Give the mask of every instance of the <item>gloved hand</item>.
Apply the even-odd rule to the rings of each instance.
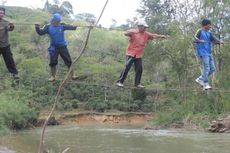
[[[12,23],[8,23],[8,27],[11,28],[15,27],[14,26],[14,24]]]
[[[35,24],[35,27],[38,28],[40,27],[40,24]]]

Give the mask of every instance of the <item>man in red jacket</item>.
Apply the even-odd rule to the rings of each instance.
[[[145,46],[148,41],[149,40],[161,38],[165,38],[168,36],[163,35],[153,34],[146,31],[146,28],[150,27],[146,24],[146,22],[141,20],[137,22],[137,28],[135,29],[131,29],[126,32],[125,31],[125,36],[129,37],[129,43],[126,52],[126,63],[125,67],[122,72],[118,81],[117,82],[117,86],[122,87],[124,86],[123,83],[125,80],[130,69],[134,62],[135,72],[135,87],[142,88],[144,88],[144,86],[140,84],[143,69],[142,66],[142,58]]]

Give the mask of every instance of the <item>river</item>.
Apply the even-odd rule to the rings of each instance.
[[[46,147],[49,151],[49,153],[58,153],[67,148],[70,147],[69,153],[230,153],[230,134],[214,134],[194,131],[172,130],[147,130],[137,127],[133,127],[121,126],[117,127],[111,126],[57,126],[55,127],[49,127],[46,131],[46,137],[45,141]],[[4,136],[0,138],[0,153],[36,153],[40,135],[41,129],[32,129],[34,130],[23,131]]]

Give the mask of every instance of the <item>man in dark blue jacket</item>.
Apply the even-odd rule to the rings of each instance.
[[[223,41],[218,39],[210,32],[211,26],[211,21],[207,19],[205,19],[201,21],[202,28],[198,30],[194,37],[194,41],[196,44],[196,54],[200,59],[203,67],[201,76],[199,76],[196,80],[196,82],[203,86],[204,91],[205,90],[213,88],[209,85],[208,81],[208,77],[214,73],[215,71],[215,66],[214,59],[212,53],[212,43],[223,43]]]
[[[56,13],[54,13],[50,21],[51,23],[52,24],[47,24],[42,28],[41,29],[39,24],[35,24],[35,27],[36,31],[39,35],[43,35],[48,34],[50,38],[50,45],[48,49],[48,50],[50,57],[50,61],[49,65],[51,68],[51,76],[49,79],[49,81],[53,81],[55,80],[56,72],[56,66],[58,63],[58,56],[60,55],[62,58],[66,66],[68,66],[68,68],[71,66],[72,62],[69,52],[67,48],[67,43],[65,40],[64,35],[64,31],[67,30],[76,30],[77,26],[76,26],[61,24],[61,18],[60,14]],[[72,79],[76,79],[78,77],[74,74],[73,70],[71,73],[72,77]]]

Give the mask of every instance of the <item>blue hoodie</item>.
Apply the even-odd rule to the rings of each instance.
[[[52,54],[55,50],[55,48],[60,48],[65,47],[67,46],[67,42],[65,40],[64,35],[64,31],[67,30],[76,30],[77,26],[68,25],[62,24],[57,25],[59,26],[55,26],[51,24],[47,24],[49,25],[45,25],[41,30],[39,27],[36,27],[36,31],[39,35],[43,35],[48,34],[50,38],[50,47],[48,48],[48,52]]]
[[[220,40],[218,39],[214,36],[213,35],[210,31],[207,31],[203,29],[199,29],[195,35],[194,38],[195,38],[194,42],[196,43],[196,52],[197,56],[208,56],[212,54],[211,52],[212,48],[212,44],[213,42],[216,43],[220,43]],[[198,40],[203,40],[207,42],[204,43],[199,43]]]
[[[64,26],[62,25],[55,26],[51,25],[49,25],[48,30],[48,35],[49,35],[51,40],[50,44],[57,47],[62,47],[67,46],[67,42],[65,41],[64,34]]]

